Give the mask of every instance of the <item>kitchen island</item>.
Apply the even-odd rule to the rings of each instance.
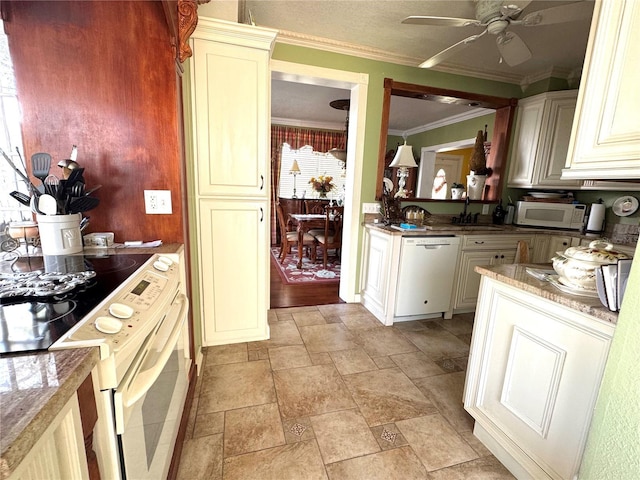
[[[91,435],[96,419],[96,409],[91,378],[92,371],[100,360],[98,348],[90,347],[65,350],[10,354],[3,355],[0,360],[0,479],[4,480],[14,474],[21,478],[27,469],[25,465],[34,463],[44,466],[44,471],[53,465],[53,470],[62,473],[62,478],[68,478],[73,474],[86,478],[87,463],[84,459],[86,438]],[[130,248],[86,249],[81,255],[94,256],[139,253],[174,253],[182,251],[182,244],[168,244],[153,248]],[[11,261],[3,260],[0,265],[0,271],[11,271],[14,265]],[[51,453],[46,461],[40,452],[48,449]],[[33,252],[30,260],[42,262]],[[86,453],[90,457],[96,458],[88,449]]]
[[[482,276],[473,330],[463,405],[475,420],[474,433],[517,478],[574,479],[578,473],[593,413],[617,320],[617,314],[602,306],[598,298],[564,293],[549,283],[535,278],[526,272],[527,267],[541,268],[541,265],[511,265],[477,266],[475,271]]]

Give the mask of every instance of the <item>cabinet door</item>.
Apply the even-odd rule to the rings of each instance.
[[[479,265],[487,265],[499,263],[496,257],[497,253],[494,251],[463,251],[460,256],[455,295],[454,309],[474,309],[476,305],[480,283],[481,275],[475,272],[474,268]]]
[[[507,450],[528,473],[521,478],[573,478],[579,467],[615,326],[490,279],[484,278],[473,331],[470,360],[465,388],[465,407],[481,427],[490,432],[493,439]]]
[[[269,131],[270,97],[269,51],[207,40],[195,39],[193,71],[195,85],[194,92],[194,104],[196,148],[195,153],[198,195],[206,195],[252,197],[267,197],[269,179],[270,135]]]
[[[522,100],[518,106],[517,116],[512,154],[509,167],[508,184],[509,187],[529,187],[533,186],[533,181],[534,167],[542,123],[544,108],[544,100],[541,96],[532,100],[528,99]]]
[[[362,291],[367,308],[372,308],[379,312],[385,312],[388,292],[388,284],[390,279],[388,275],[391,249],[392,236],[384,234],[383,235],[372,233],[365,229],[366,240],[365,251],[364,250],[365,258],[363,264],[363,286]]]
[[[549,95],[546,103],[538,154],[535,160],[533,186],[550,188],[551,187],[580,187],[581,182],[577,180],[571,180],[561,179],[562,171],[566,163],[568,148],[576,106],[577,91],[555,92]]]
[[[201,279],[200,292],[203,329],[203,345],[207,346],[268,339],[269,330],[267,320],[269,281],[269,242],[268,201],[244,201],[201,199],[199,203],[199,233],[198,237],[200,258],[199,266]]]
[[[562,174],[563,178],[593,179],[598,180],[616,179],[627,180],[640,178],[640,123],[637,118],[640,107],[640,97],[638,90],[640,75],[638,64],[640,37],[640,1],[600,1],[595,3],[592,24],[587,48],[576,113],[566,167]]]

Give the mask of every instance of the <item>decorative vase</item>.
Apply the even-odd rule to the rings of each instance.
[[[318,198],[322,199],[326,199],[327,197],[327,192],[323,191],[320,191],[319,194]]]
[[[487,177],[486,175],[478,175],[472,174],[467,176],[467,195],[470,200],[482,200],[483,195],[486,181]]]
[[[454,187],[452,188],[451,189],[451,199],[455,200],[458,199],[462,199],[462,196],[465,190],[464,188]]]

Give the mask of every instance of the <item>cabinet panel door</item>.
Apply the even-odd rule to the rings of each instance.
[[[203,326],[203,346],[267,339],[269,331],[267,321],[269,278],[268,228],[268,203],[259,201],[225,201],[202,198],[199,202],[199,227],[201,290],[201,315]]]
[[[391,250],[391,241],[392,237],[389,235],[368,234],[368,246],[364,277],[364,293],[369,301],[373,301],[381,312],[385,311],[386,307],[389,278],[388,274]]]
[[[573,128],[567,167],[563,172],[563,177],[601,180],[612,179],[630,180],[640,178],[640,123],[637,119],[640,103],[638,88],[640,81],[640,70],[637,65],[640,54],[640,3],[636,1],[595,1],[593,18],[580,89],[576,119]]]
[[[269,51],[197,39],[194,42],[195,113],[197,138],[196,154],[198,195],[251,196],[267,197],[269,181],[269,134],[270,95]]]
[[[474,271],[475,266],[482,265],[488,265],[496,263],[495,255],[497,253],[493,251],[462,251],[460,258],[455,295],[454,309],[471,308],[475,308],[477,301],[481,275]]]
[[[512,187],[532,187],[534,166],[542,122],[544,106],[544,100],[541,98],[530,102],[523,101],[518,107],[517,119],[515,131],[514,145],[512,151],[512,158],[510,162],[508,181],[508,185]]]

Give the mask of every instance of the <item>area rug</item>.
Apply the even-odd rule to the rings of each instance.
[[[279,247],[271,247],[272,261],[277,267],[277,269],[284,283],[291,285],[295,285],[306,284],[311,282],[318,283],[338,283],[340,280],[340,265],[339,260],[334,256],[328,256],[327,269],[323,268],[322,258],[320,256],[314,264],[308,257],[304,256],[301,270],[297,268],[298,257],[296,248],[292,247],[292,254],[287,255],[283,264],[277,259],[280,251]]]

